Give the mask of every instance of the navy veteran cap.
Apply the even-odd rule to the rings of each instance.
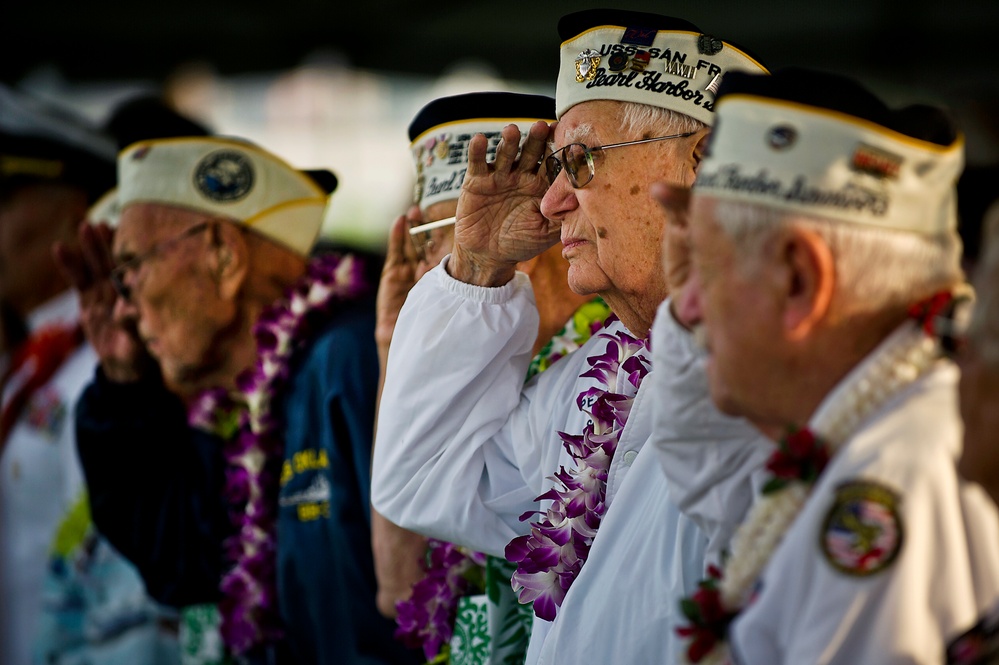
[[[722,84],[717,105],[717,122],[694,186],[696,193],[721,199],[745,201],[808,215],[917,233],[934,234],[957,228],[956,181],[963,167],[963,140],[948,116],[940,109],[921,104],[893,110],[861,85],[843,76],[794,68],[770,76],[732,75]]]
[[[712,125],[715,94],[724,76],[733,71],[767,72],[766,68],[755,58],[733,44],[703,32],[695,25],[684,20],[655,14],[612,9],[592,9],[566,15],[559,21],[558,29],[561,40],[560,67],[556,90],[557,112],[559,118],[574,105],[587,101],[606,100],[641,103],[664,108],[690,116],[708,125]]]
[[[134,203],[152,203],[181,207],[227,218],[244,225],[302,255],[310,252],[319,234],[329,193],[335,188],[336,178],[328,171],[298,171],[276,156],[245,140],[222,137],[184,137],[147,140],[132,144],[120,153],[118,161],[118,204],[123,212]]]
[[[493,159],[504,126],[513,123],[520,128],[523,141],[531,125],[538,120],[554,122],[555,100],[548,96],[503,92],[476,92],[435,99],[424,106],[413,119],[409,127],[412,154],[417,172],[416,198],[422,211],[437,202],[457,199],[468,163],[468,145],[472,137],[480,132],[488,139],[487,159]]]
[[[9,184],[44,181],[65,183],[81,187],[86,191],[91,203],[115,185],[115,143],[85,120],[66,109],[52,105],[0,85],[0,181]]]

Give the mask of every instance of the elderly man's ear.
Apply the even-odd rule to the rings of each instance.
[[[835,268],[834,259],[826,242],[817,234],[810,230],[798,228],[779,235],[774,239],[773,258],[776,293],[781,305],[783,327],[789,340],[799,340],[808,336],[811,331],[825,319],[829,311],[835,284]]]
[[[214,244],[209,259],[211,263],[209,267],[217,285],[219,297],[228,300],[234,299],[240,291],[247,276],[249,265],[249,249],[247,241],[243,233],[236,225],[225,222],[217,224],[213,233]]]
[[[695,171],[705,156],[710,136],[710,131],[706,130],[699,138],[694,148]]]

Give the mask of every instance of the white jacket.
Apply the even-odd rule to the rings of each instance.
[[[734,622],[729,635],[734,659],[742,665],[821,663],[837,664],[942,663],[947,642],[975,623],[977,616],[999,598],[999,526],[995,508],[979,487],[961,480],[955,471],[962,435],[956,400],[957,368],[941,360],[928,373],[887,401],[843,444],[820,477],[803,508],[762,572],[755,599]],[[865,536],[874,536],[885,554],[898,548],[894,560],[881,553],[883,569],[864,575],[835,568],[832,562],[852,561],[851,536],[857,524],[874,525]],[[887,503],[863,497],[876,496],[871,488],[885,488],[896,497]],[[833,391],[812,417],[812,426],[830,406]],[[847,381],[862,368],[863,363],[843,380]]]
[[[371,501],[379,512],[402,527],[500,556],[508,541],[529,531],[529,523],[518,519],[523,513],[541,508],[534,498],[553,487],[549,477],[561,467],[575,468],[556,432],[581,433],[587,418],[576,406],[576,397],[595,380],[579,378],[590,355],[603,352],[607,341],[596,337],[524,386],[523,381],[539,323],[529,279],[521,273],[501,288],[480,288],[451,279],[441,264],[425,276],[410,293],[401,313],[391,348],[377,429]],[[568,592],[554,622],[535,621],[527,663],[673,663],[682,646],[673,629],[682,622],[677,601],[692,592],[703,575],[705,535],[668,500],[667,482],[654,449],[647,446],[658,401],[650,389],[655,367],[637,394],[610,468],[606,497],[608,508],[582,571]],[[621,322],[613,322],[607,331],[623,329]]]
[[[732,536],[745,517],[769,475],[764,465],[776,446],[744,419],[726,416],[715,407],[711,399],[705,371],[706,354],[698,348],[692,335],[681,327],[671,315],[668,298],[659,308],[652,332],[653,365],[657,370],[650,379],[657,403],[654,418],[652,441],[669,485],[670,497],[684,515],[694,520],[708,538],[707,557],[710,563],[719,564],[722,556],[729,549]]]

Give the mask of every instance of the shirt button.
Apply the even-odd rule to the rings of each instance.
[[[634,461],[638,455],[637,451],[629,450],[624,454],[623,459],[624,464],[630,466]]]

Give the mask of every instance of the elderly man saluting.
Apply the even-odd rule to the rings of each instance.
[[[726,566],[691,602],[713,612],[691,612],[691,660],[717,663],[726,647],[740,664],[942,662],[946,644],[999,597],[999,566],[996,511],[978,487],[958,481],[956,462],[961,446],[956,367],[940,356],[940,336],[948,334],[950,301],[962,288],[954,184],[962,165],[962,140],[942,112],[922,105],[893,110],[851,80],[815,72],[791,70],[768,77],[733,75],[723,84],[718,101],[719,124],[694,187],[690,221],[693,275],[675,310],[683,321],[702,328],[709,356],[706,367],[713,400],[724,412],[791,428],[768,463],[771,476],[752,512],[736,533]]]
[[[536,617],[527,662],[667,662],[680,648],[672,636],[679,596],[692,590],[703,565],[704,535],[670,503],[658,460],[642,450],[651,433],[651,403],[643,400],[642,383],[650,370],[645,340],[658,306],[668,293],[660,262],[665,215],[648,193],[649,184],[663,178],[680,185],[692,183],[712,117],[713,95],[721,78],[732,70],[764,71],[759,64],[741,50],[679,19],[624,11],[594,10],[568,15],[560,21],[561,67],[556,93],[558,125],[534,124],[517,160],[520,134],[516,126],[506,127],[493,164],[486,164],[483,136],[471,143],[469,168],[458,205],[453,254],[416,284],[401,313],[391,351],[379,418],[373,482],[374,508],[403,527],[518,561],[514,582],[523,602],[534,602]],[[513,267],[560,241],[569,266],[568,283],[575,293],[599,293],[616,315],[602,333],[524,387],[523,379],[539,325],[529,280]],[[549,139],[556,149],[538,169]]]
[[[377,613],[370,536],[368,485],[377,373],[373,303],[356,258],[326,254],[309,259],[335,179],[328,171],[302,172],[248,141],[217,137],[187,137],[136,142],[119,154],[119,200],[123,213],[113,237],[114,267],[102,243],[112,239],[108,228],[83,226],[85,257],[68,254],[63,260],[82,293],[84,327],[100,356],[100,369],[81,399],[77,415],[79,450],[89,486],[92,512],[99,530],[138,567],[152,596],[179,608],[218,603],[223,644],[242,662],[347,663],[416,663],[416,656],[392,641],[393,624]],[[184,624],[194,637],[211,633],[212,613],[188,610]],[[190,648],[204,658],[214,645],[207,639]],[[159,367],[143,362],[147,350]]]

